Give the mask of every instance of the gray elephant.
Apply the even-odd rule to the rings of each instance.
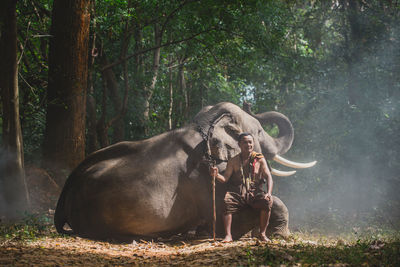
[[[289,120],[282,114],[275,112],[268,112],[256,115],[246,112],[236,105],[226,102],[204,108],[196,115],[192,123],[182,128],[161,134],[143,141],[121,142],[102,149],[88,156],[69,176],[58,201],[54,219],[57,232],[64,233],[65,222],[71,227],[73,232],[81,236],[96,239],[108,239],[127,240],[139,237],[151,237],[166,236],[187,231],[205,222],[212,222],[212,197],[211,178],[209,174],[209,159],[214,159],[220,171],[224,170],[228,159],[239,153],[237,138],[241,132],[250,132],[254,137],[254,149],[263,153],[267,158],[295,168],[307,168],[316,163],[301,164],[288,161],[281,157],[291,146],[293,139],[293,129]],[[288,210],[280,198],[274,197],[268,234],[288,235]],[[234,216],[232,231],[236,239],[256,226],[258,222],[258,214],[250,210]],[[279,129],[278,138],[273,138],[264,131],[260,123],[275,123]],[[223,184],[217,184],[217,211],[226,189]],[[218,215],[217,232],[222,234],[222,221]],[[289,175],[294,172],[285,173],[275,170],[271,170],[274,175]]]

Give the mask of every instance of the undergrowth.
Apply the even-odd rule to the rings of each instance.
[[[318,266],[325,265],[343,264],[353,266],[398,266],[400,263],[400,240],[391,242],[369,241],[360,241],[351,245],[325,246],[321,245],[305,244],[300,244],[291,246],[275,247],[266,247],[253,250],[247,253],[247,266],[254,266],[267,265],[272,266],[301,264],[303,266],[314,265]]]
[[[57,235],[54,231],[53,226],[53,220],[49,215],[45,214],[25,214],[22,220],[16,223],[0,223],[0,240],[4,242],[5,241],[27,241],[34,240],[40,237]]]
[[[278,246],[269,246],[252,249],[247,249],[246,253],[248,266],[261,266],[266,265],[270,266],[289,265],[294,265],[299,264],[303,266],[316,265],[316,266],[342,264],[353,266],[400,266],[400,233],[394,230],[388,229],[387,230],[370,228],[369,231],[362,232],[344,233],[340,236],[332,235],[298,232],[294,233],[287,242],[280,243]]]

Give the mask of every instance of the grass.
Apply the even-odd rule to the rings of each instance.
[[[327,236],[295,233],[291,241],[274,246],[269,246],[257,248],[247,248],[246,252],[247,258],[247,264],[242,266],[254,266],[267,265],[272,266],[301,264],[303,266],[310,266],[333,265],[337,264],[341,265],[360,266],[400,266],[400,242],[399,233],[389,231],[382,234],[380,238],[376,239],[375,237],[366,235],[361,239],[354,240],[355,236],[350,235],[346,238],[331,237]]]
[[[0,245],[4,242],[17,241],[32,241],[38,238],[46,236],[51,236],[56,235],[53,228],[53,221],[50,215],[43,214],[25,214],[24,219],[17,223],[0,223]]]
[[[400,266],[400,232],[392,229],[384,229],[370,227],[360,230],[338,234],[329,234],[325,231],[315,230],[312,233],[299,231],[292,234],[289,240],[273,240],[273,244],[261,247],[249,247],[245,249],[247,263],[241,266],[261,266],[266,265],[270,266],[289,265],[289,266],[299,264],[303,266],[314,265],[312,266],[330,265],[369,266]]]

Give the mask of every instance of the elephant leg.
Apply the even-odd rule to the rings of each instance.
[[[289,224],[289,213],[287,208],[285,204],[278,197],[274,196],[273,197],[273,205],[271,211],[271,215],[269,223],[267,230],[267,236],[279,236],[283,238],[285,238],[289,237],[290,233],[288,226]]]
[[[256,227],[259,227],[260,217],[260,211],[251,208],[247,208],[238,213],[233,215],[232,224],[232,233],[233,239],[238,239]]]

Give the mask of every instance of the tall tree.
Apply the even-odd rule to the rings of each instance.
[[[59,184],[63,184],[69,171],[85,158],[85,121],[88,60],[88,49],[90,14],[90,0],[59,0],[54,2],[52,17],[51,36],[49,55],[49,69],[46,126],[43,152],[44,166],[52,173]]]
[[[7,217],[14,218],[22,215],[21,211],[28,209],[29,198],[25,180],[23,152],[23,145],[21,129],[19,117],[19,102],[18,79],[17,48],[16,4],[15,0],[4,0],[0,4],[0,85],[2,100],[3,115],[2,120],[2,149],[0,152],[0,181],[2,192],[4,199],[5,206],[0,207],[0,212]]]

